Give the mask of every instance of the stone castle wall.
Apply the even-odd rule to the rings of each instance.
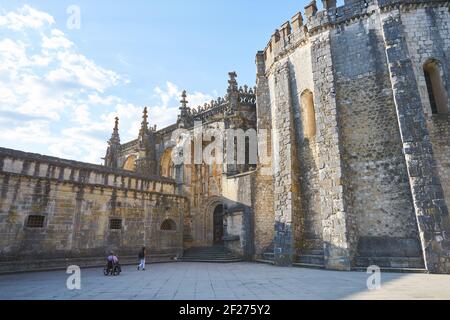
[[[434,152],[437,167],[444,193],[447,206],[450,202],[450,158],[449,154],[450,142],[450,119],[448,115],[433,115],[432,113],[426,85],[422,67],[430,58],[436,59],[440,63],[443,75],[444,84],[448,92],[450,92],[450,57],[448,53],[450,52],[450,17],[448,13],[448,7],[442,6],[411,8],[407,7],[401,10],[401,16],[408,48],[409,54],[413,63],[414,73],[418,88]],[[450,96],[446,95],[449,100],[448,105],[450,105]]]
[[[448,6],[441,1],[354,1],[338,8],[333,7],[333,1],[324,1],[328,9],[318,13],[314,2],[307,6],[305,21],[299,13],[276,31],[265,50],[257,56],[264,61],[264,74],[268,79],[274,130],[273,144],[275,217],[275,258],[287,259],[283,256],[277,256],[276,250],[283,250],[295,260],[295,254],[308,247],[308,238],[323,237],[325,267],[339,269],[379,262],[387,266],[423,266],[423,256],[427,270],[434,272],[448,272],[449,246],[448,202],[449,114],[431,116],[423,69],[426,59],[434,58],[440,61],[444,84],[448,90],[449,21]],[[299,96],[306,87],[314,94],[315,119],[317,128],[316,136],[305,141],[303,136],[305,119],[304,106]],[[279,220],[291,222],[294,228],[278,230]],[[283,150],[296,147],[298,154],[292,154]],[[290,111],[294,118],[286,117]],[[290,136],[294,130],[296,137]]]
[[[129,256],[134,262],[138,251],[142,246],[146,245],[153,260],[171,260],[176,256],[182,254],[183,217],[187,204],[184,197],[176,196],[176,184],[169,179],[143,178],[128,172],[112,170],[104,167],[30,154],[0,148],[0,271],[47,268],[64,266],[72,261],[77,261],[83,265],[102,262],[109,251],[113,250],[126,260]],[[45,217],[43,228],[31,228],[26,224],[32,214]],[[167,219],[173,220],[177,226],[175,230],[165,231],[161,230],[162,222]],[[122,228],[115,230],[110,228],[111,219],[121,219]]]
[[[188,108],[184,91],[177,123],[160,131],[148,127],[148,115],[145,109],[139,139],[120,145],[117,118],[106,159],[110,166],[132,170],[127,171],[0,149],[0,271],[7,261],[47,259],[89,260],[113,249],[123,256],[132,255],[142,244],[149,247],[154,259],[171,259],[188,247],[216,245],[214,211],[223,206],[223,244],[236,254],[249,259],[272,256],[276,265],[319,264],[328,269],[343,270],[374,265],[389,268],[425,268],[431,272],[449,273],[450,267],[450,121],[449,114],[433,114],[423,68],[428,59],[439,62],[444,87],[450,93],[450,16],[447,2],[439,0],[354,0],[336,9],[334,0],[323,0],[325,10],[318,12],[314,1],[305,8],[305,17],[298,13],[273,34],[266,48],[257,54],[256,92],[246,86],[238,88],[235,72],[229,73],[227,96],[195,109]],[[194,121],[202,121],[204,129],[213,127],[219,130],[256,128],[259,133],[257,166],[229,164],[189,164],[174,166],[170,158],[175,143],[171,138],[172,132],[180,127],[195,132]],[[28,229],[27,220],[30,215],[45,216],[45,227]],[[161,230],[164,221],[171,220],[177,225],[174,230]],[[122,219],[122,229],[110,229],[111,219]],[[163,175],[170,178],[153,177],[147,174]]]
[[[343,164],[347,209],[353,223],[349,230],[354,238],[353,256],[372,256],[380,254],[399,254],[403,251],[407,251],[419,258],[421,249],[405,160],[402,151],[402,145],[385,53],[383,34],[379,17],[374,14],[365,19],[346,24],[332,31],[331,36],[331,50],[335,75],[336,95],[343,156]],[[382,248],[376,243],[383,243]]]
[[[257,72],[257,89],[256,96],[257,104],[256,108],[257,118],[257,127],[260,133],[265,129],[265,138],[260,137],[258,144],[258,148],[259,164],[252,183],[252,188],[253,192],[252,199],[252,205],[254,218],[254,231],[253,235],[254,241],[254,255],[259,258],[263,253],[273,249],[275,231],[274,224],[275,219],[274,196],[274,178],[272,168],[272,127],[271,103],[268,77],[266,77],[264,56],[263,52],[259,52],[256,58]]]

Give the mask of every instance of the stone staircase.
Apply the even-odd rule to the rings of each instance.
[[[379,266],[382,271],[386,272],[407,273],[428,273],[425,267],[422,257],[355,257],[354,261],[354,265],[352,268],[353,271],[359,271],[366,272],[369,266]]]
[[[315,248],[311,249],[303,250],[302,255],[298,256],[296,260],[293,264],[293,266],[307,268],[324,269],[324,250]],[[273,246],[268,247],[256,262],[270,264],[274,264],[274,250]]]
[[[295,263],[293,263],[294,266],[299,267],[305,268],[324,269],[324,250],[322,249],[307,249],[302,251],[301,255],[298,256]]]
[[[421,250],[421,245],[418,239],[414,238],[380,238],[360,237],[357,252],[353,260],[353,266],[352,270],[366,272],[369,266],[378,266],[383,272],[397,272],[420,273],[427,273]]]
[[[212,247],[195,247],[185,250],[183,256],[179,261],[184,262],[195,262],[218,263],[233,263],[242,261],[242,259],[236,256],[223,246],[214,246]]]
[[[274,245],[272,242],[266,249],[265,247],[264,253],[259,256],[255,261],[261,263],[272,264],[273,266],[274,262]]]
[[[380,267],[381,271],[385,272],[408,273],[427,273],[423,259],[420,255],[420,252],[409,252],[403,256],[393,256],[383,255],[384,252],[380,250],[376,252],[367,252],[361,250],[358,256],[353,259],[352,266],[352,270],[355,271],[367,272],[367,268],[374,265]],[[302,250],[300,255],[295,260],[293,266],[302,268],[325,269],[323,245],[321,241],[312,239],[306,243],[306,248]],[[265,250],[255,262],[270,264],[275,264],[274,253],[274,245],[272,244],[265,249]]]

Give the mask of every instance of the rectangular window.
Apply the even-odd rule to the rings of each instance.
[[[35,215],[30,215],[28,218],[26,225],[27,228],[43,228],[44,226],[45,216]]]
[[[111,219],[110,222],[110,229],[113,230],[121,230],[122,228],[122,219]]]

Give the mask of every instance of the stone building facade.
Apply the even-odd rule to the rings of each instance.
[[[425,268],[431,272],[449,272],[449,241],[450,221],[448,217],[450,141],[449,128],[450,53],[449,8],[447,1],[350,1],[338,9],[332,0],[323,2],[325,10],[318,12],[315,1],[305,8],[305,18],[299,13],[274,33],[266,49],[258,54],[258,90],[268,91],[268,95],[258,101],[258,109],[264,109],[275,133],[273,138],[275,239],[274,244],[275,261],[281,264],[304,263],[323,260],[325,268],[345,270],[374,264],[384,267]]]
[[[190,108],[184,91],[177,122],[161,130],[150,126],[146,108],[137,140],[121,143],[117,118],[102,167],[0,149],[1,198],[0,203],[0,248],[3,262],[33,257],[80,258],[98,255],[109,248],[117,248],[126,254],[144,243],[163,256],[177,256],[190,247],[223,246],[248,260],[258,260],[283,266],[292,265],[340,270],[350,270],[376,265],[386,269],[425,270],[435,273],[450,273],[450,223],[448,207],[450,203],[450,23],[449,2],[438,0],[350,0],[339,8],[333,0],[323,0],[323,11],[318,11],[315,0],[275,31],[265,49],[256,54],[256,88],[239,87],[236,73],[230,72],[226,96],[196,108]],[[213,162],[178,162],[174,160],[179,154],[194,159],[199,145],[202,151],[211,147]],[[36,211],[45,216],[45,228],[29,230],[26,222]],[[112,230],[107,224],[122,219],[123,227],[119,231]],[[243,140],[228,134],[229,129],[245,133]],[[252,159],[250,149],[256,143],[258,159]],[[237,163],[238,151],[243,151],[243,161]],[[185,145],[188,140],[189,148],[180,149],[180,141]],[[252,140],[251,131],[258,134],[256,141]]]
[[[115,170],[105,167],[0,148],[0,272],[19,271],[58,268],[73,264],[81,266],[103,265],[106,254],[112,250],[117,253],[123,262],[136,260],[137,252],[145,244],[151,253],[150,259],[157,261],[170,261],[183,254],[183,223],[184,215],[188,210],[188,204],[185,198],[177,195],[177,186],[172,180],[158,177],[146,177],[122,170]]]

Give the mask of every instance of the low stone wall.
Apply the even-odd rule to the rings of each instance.
[[[183,197],[176,195],[176,185],[174,180],[141,176],[124,171],[116,171],[105,167],[31,154],[0,148],[0,272],[58,268],[65,267],[68,260],[70,264],[80,264],[84,266],[96,265],[104,259],[91,257],[104,257],[111,249],[123,257],[134,257],[143,245],[152,253],[162,252],[162,261],[168,261],[182,254],[183,246],[183,218],[187,205],[187,200]]]
[[[77,266],[81,268],[98,268],[106,266],[106,257],[84,257],[82,258],[62,259],[24,260],[0,262],[0,274],[47,271],[58,270],[65,270],[70,266]],[[146,264],[176,262],[178,257],[178,253],[168,253],[162,254],[156,254],[148,256],[146,260]],[[134,256],[120,256],[120,263],[122,266],[129,265],[138,265],[138,259]]]

